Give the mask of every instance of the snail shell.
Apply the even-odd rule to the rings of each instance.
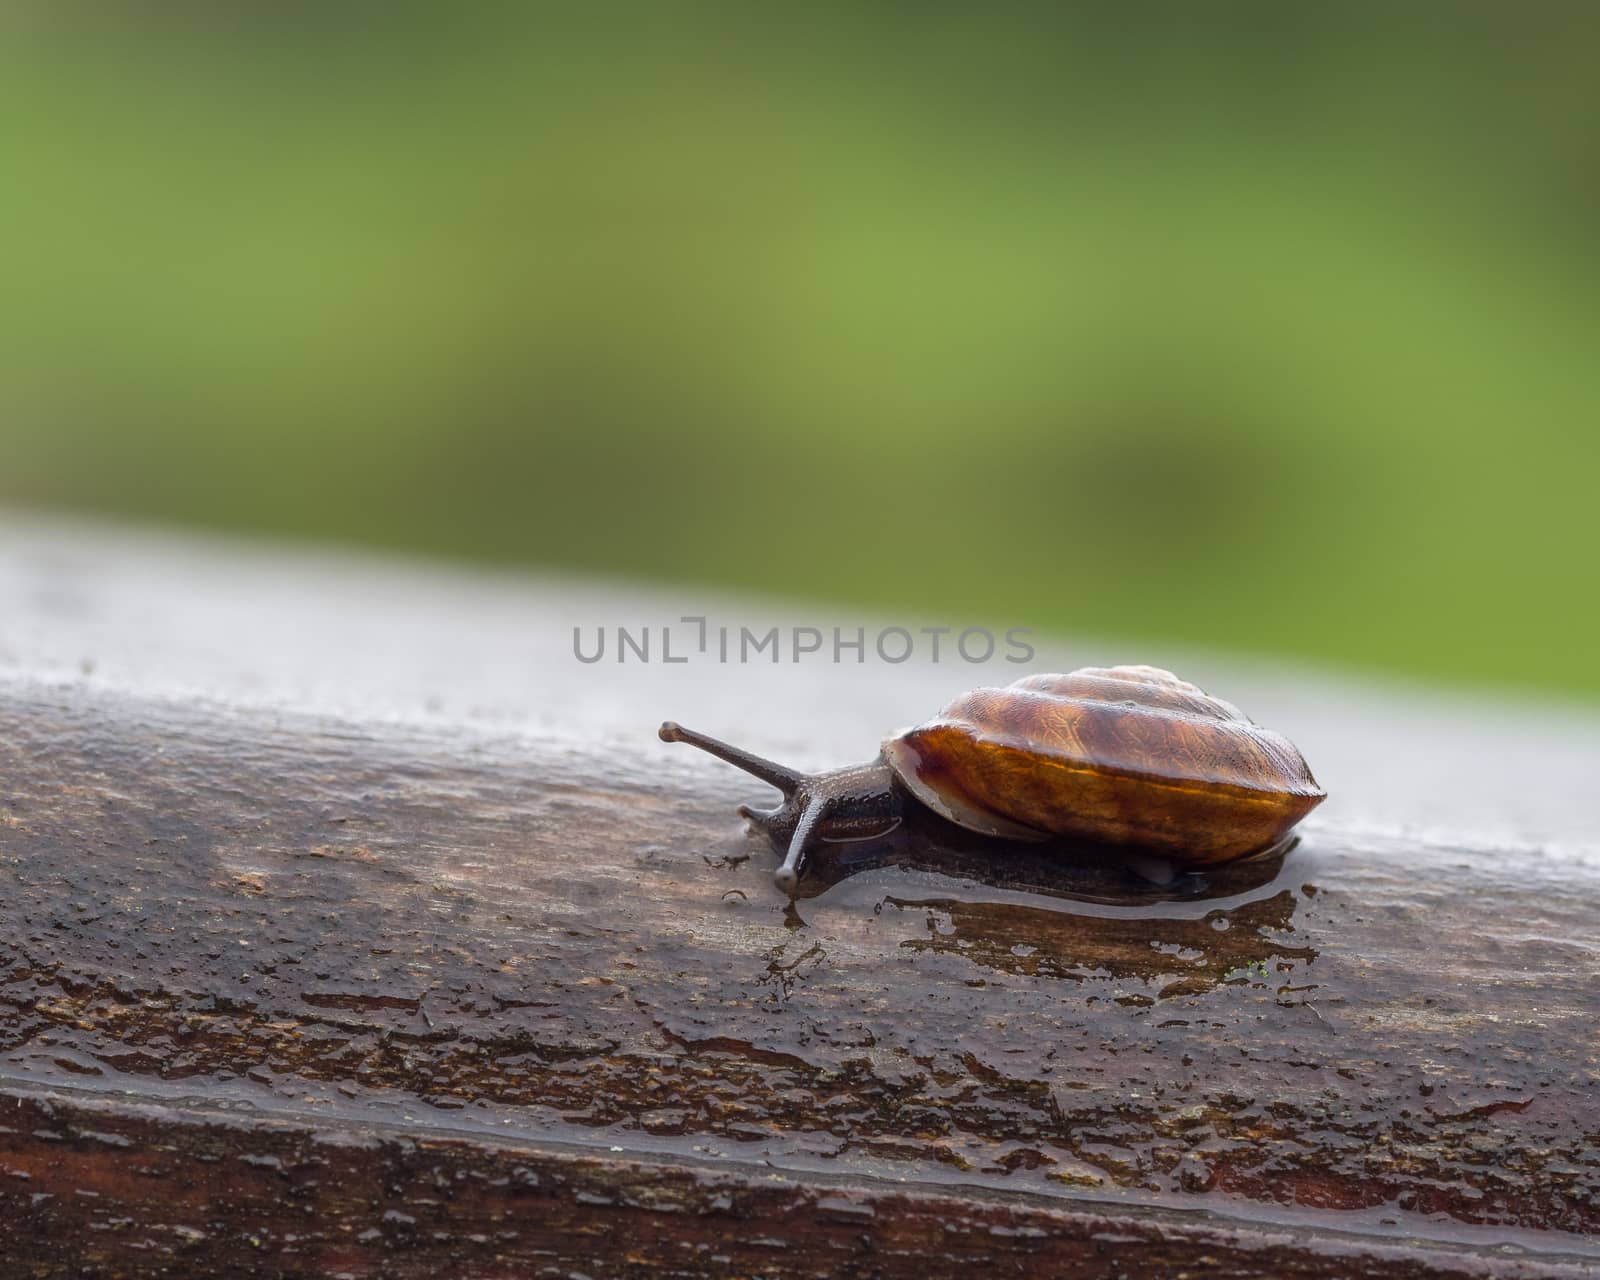
[[[937,718],[884,741],[883,758],[907,789],[935,812],[970,830],[1011,839],[1062,837],[1147,850],[1191,866],[1219,863],[1270,851],[1325,797],[1298,750],[1285,737],[1253,724],[1237,708],[1164,670],[1146,666],[1119,666],[1026,677],[1005,688],[980,688],[956,698]]]

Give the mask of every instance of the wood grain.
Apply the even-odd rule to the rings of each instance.
[[[1600,870],[1569,850],[1510,852],[1323,825],[1284,860],[1159,891],[1045,853],[980,877],[958,851],[929,848],[897,865],[825,864],[810,897],[789,905],[770,887],[770,852],[746,837],[731,810],[762,791],[653,741],[615,752],[516,732],[310,715],[23,680],[0,681],[0,1204],[9,1274],[203,1274],[249,1265],[302,1275],[956,1275],[980,1265],[995,1275],[1585,1275],[1600,1271],[1600,955],[1595,940]]]

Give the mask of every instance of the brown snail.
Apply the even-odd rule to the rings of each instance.
[[[1326,797],[1296,747],[1285,738],[1250,722],[1236,707],[1157,667],[1121,666],[1026,677],[1005,688],[980,688],[954,699],[937,718],[884,740],[877,760],[808,776],[669,722],[660,727],[661,740],[688,742],[776,786],[785,796],[781,806],[761,812],[742,805],[738,811],[788,852],[774,877],[780,889],[793,895],[815,842],[863,840],[886,836],[919,804],[962,828],[1001,840],[1032,841],[1065,838],[1194,869],[1272,853],[1285,844],[1290,830]]]

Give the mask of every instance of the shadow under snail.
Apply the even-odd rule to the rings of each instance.
[[[793,897],[817,843],[885,838],[921,806],[965,830],[1002,842],[1070,839],[1110,850],[1130,861],[1156,859],[1187,870],[1271,855],[1286,847],[1293,827],[1326,797],[1297,748],[1284,737],[1251,723],[1237,708],[1164,670],[1146,666],[1119,666],[1028,676],[1004,688],[980,688],[954,699],[937,718],[886,739],[875,761],[808,776],[668,721],[658,731],[662,741],[689,743],[766,781],[783,793],[783,804],[769,810],[737,810],[787,854],[774,876],[779,888]]]

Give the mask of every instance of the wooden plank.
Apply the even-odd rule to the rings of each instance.
[[[612,1274],[954,1274],[981,1259],[998,1274],[1473,1275],[1593,1274],[1600,1265],[1600,968],[1594,935],[1600,871],[1583,850],[1518,851],[1323,824],[1283,862],[1161,892],[1042,858],[987,875],[926,847],[909,864],[860,868],[791,906],[771,889],[766,856],[731,816],[750,786],[649,738],[619,750],[474,726],[345,719],[14,679],[0,686],[0,1202],[17,1271],[81,1264],[106,1273],[202,1272],[252,1259],[291,1273]]]
[[[1468,1248],[1302,1227],[1289,1229],[1128,1207],[845,1183],[688,1163],[557,1151],[518,1144],[320,1124],[316,1126],[10,1093],[0,1099],[0,1155],[9,1185],[0,1188],[0,1210],[14,1227],[4,1257],[6,1274],[388,1276],[832,1276],[1034,1276],[1379,1277],[1586,1276],[1594,1271],[1582,1258],[1480,1254]]]

